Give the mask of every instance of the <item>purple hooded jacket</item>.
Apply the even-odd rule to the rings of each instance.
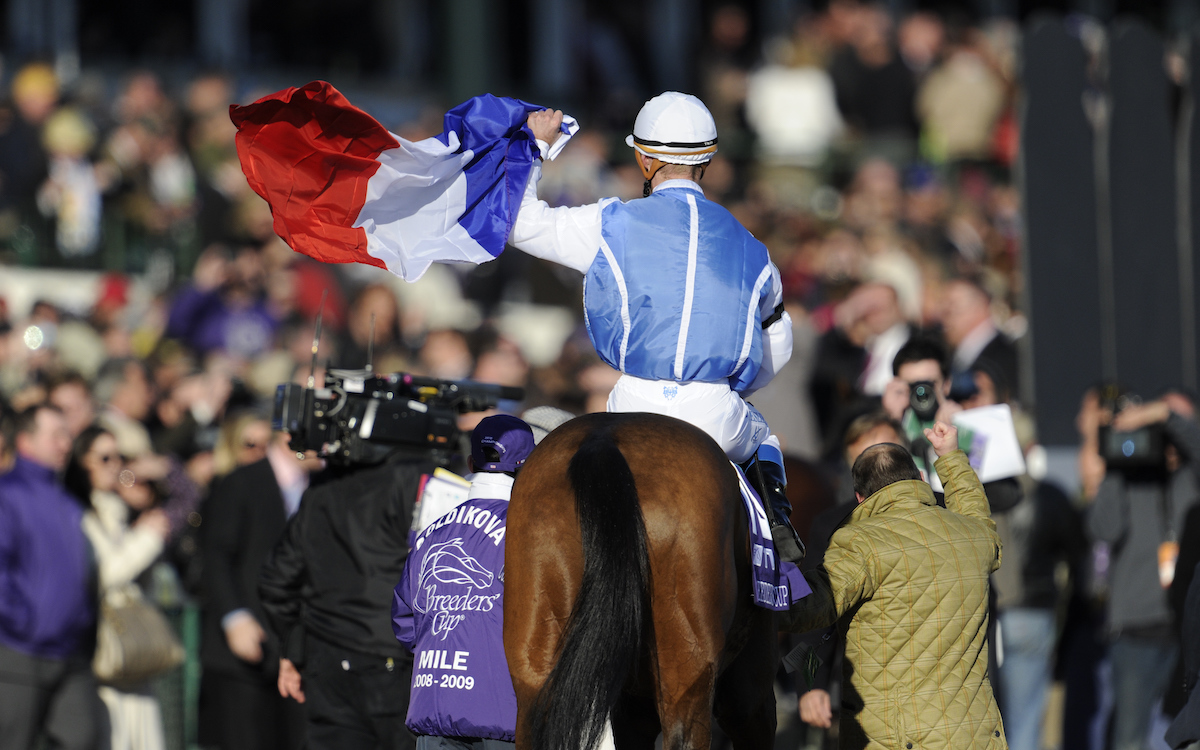
[[[480,738],[514,741],[516,714],[516,701],[502,643],[504,559],[507,499],[471,499],[418,534],[400,582],[394,590],[393,627],[397,639],[414,653],[412,690],[406,724],[410,730],[419,735]],[[507,495],[500,486],[493,492]],[[486,491],[491,487],[475,487],[471,489]],[[492,478],[504,475],[476,475]]]

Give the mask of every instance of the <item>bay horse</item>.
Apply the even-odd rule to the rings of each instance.
[[[605,413],[582,416],[553,431],[535,450],[514,483],[507,519],[504,610],[504,645],[518,704],[516,744],[520,750],[592,750],[611,716],[614,740],[619,750],[651,750],[661,730],[664,750],[709,750],[713,714],[737,750],[769,750],[773,746],[776,722],[773,680],[778,663],[774,614],[752,602],[748,521],[740,498],[737,474],[718,444],[696,427],[671,417],[640,413]]]

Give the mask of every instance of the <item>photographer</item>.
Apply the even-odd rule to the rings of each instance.
[[[937,340],[924,337],[913,337],[897,352],[892,365],[894,377],[885,388],[882,398],[883,409],[894,419],[903,420],[907,411],[913,410],[914,398],[913,389],[920,384],[926,384],[932,387],[928,391],[923,389],[915,395],[919,419],[924,422],[946,421],[961,408],[958,404],[946,400],[946,385],[949,375],[949,370],[945,350]]]
[[[1155,703],[1163,695],[1178,649],[1166,590],[1174,576],[1174,564],[1184,518],[1197,499],[1195,469],[1200,450],[1200,426],[1194,421],[1195,407],[1188,398],[1173,392],[1154,402],[1138,405],[1109,387],[1087,395],[1079,423],[1085,439],[1079,460],[1086,488],[1095,487],[1095,496],[1087,513],[1087,530],[1094,540],[1107,543],[1110,551],[1108,617],[1114,698],[1113,749],[1128,750],[1144,747]]]
[[[929,475],[929,447],[923,436],[923,429],[936,422],[951,423],[955,414],[964,410],[964,405],[954,398],[969,401],[971,407],[991,405],[982,401],[972,373],[965,374],[968,384],[956,379],[959,393],[955,393],[951,383],[949,363],[944,347],[936,340],[924,337],[913,337],[901,348],[893,361],[894,378],[885,390],[882,398],[884,410],[902,425],[911,450],[918,465]],[[1001,512],[1009,509],[1021,499],[1020,487],[1013,478],[984,483],[984,487],[992,512]],[[1006,391],[996,378],[991,393],[998,397]]]

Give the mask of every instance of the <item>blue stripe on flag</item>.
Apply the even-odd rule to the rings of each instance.
[[[458,222],[476,242],[495,258],[502,252],[516,218],[532,165],[539,152],[534,136],[525,123],[528,113],[545,108],[524,101],[487,94],[475,97],[451,109],[444,117],[444,132],[436,138],[449,146],[451,132],[457,133],[461,151],[473,151],[473,157],[464,170],[467,180],[466,210]]]

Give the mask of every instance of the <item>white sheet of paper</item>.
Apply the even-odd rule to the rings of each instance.
[[[976,437],[976,444],[969,453],[971,461],[983,483],[1022,475],[1026,470],[1024,456],[1017,437],[1010,407],[1006,403],[962,411],[955,415],[952,420],[956,426],[972,430]]]
[[[421,496],[418,501],[417,516],[413,531],[418,534],[436,520],[457,507],[467,500],[470,487],[469,481],[451,472],[439,468],[426,482]]]
[[[1024,457],[1016,434],[1010,407],[1006,403],[962,411],[953,416],[951,421],[959,428],[972,430],[976,442],[968,452],[970,463],[983,483],[1019,476],[1026,471]],[[931,486],[937,492],[945,492],[936,472],[931,472]]]

